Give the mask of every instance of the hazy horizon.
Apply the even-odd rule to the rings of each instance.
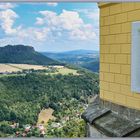
[[[99,52],[99,50],[86,50],[86,49],[67,50],[68,51],[62,50],[62,51],[42,51],[42,52],[47,52],[47,53],[65,53],[65,52],[72,52],[72,51],[96,51],[96,52]],[[41,51],[40,52],[41,52]]]

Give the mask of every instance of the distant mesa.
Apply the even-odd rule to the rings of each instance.
[[[31,46],[19,45],[7,45],[3,47],[0,47],[0,63],[8,63],[23,64],[27,64],[44,65],[60,65],[60,62],[57,61],[45,56],[38,52],[34,50],[35,49]]]
[[[35,51],[33,47],[29,46],[21,45],[7,45],[3,47],[0,47],[0,51],[2,51],[7,52],[5,51],[14,53],[18,52],[31,51]]]

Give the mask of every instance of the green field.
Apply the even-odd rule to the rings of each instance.
[[[77,70],[72,69],[66,67],[58,69],[57,70],[59,71],[52,74],[57,74],[68,75],[69,74],[78,75]]]

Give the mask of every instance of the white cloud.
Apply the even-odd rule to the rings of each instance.
[[[7,3],[0,3],[0,9],[4,10],[7,9],[11,9],[15,7],[16,5],[17,4]]]
[[[53,6],[54,7],[58,5],[57,3],[53,2],[49,3],[46,4],[49,6]]]
[[[44,11],[40,11],[39,14],[41,15],[36,18],[36,22],[35,24],[39,26],[25,27],[20,25],[15,27],[14,25],[15,21],[19,16],[13,10],[9,9],[5,9],[5,10],[0,11],[0,27],[5,34],[5,38],[4,39],[0,39],[0,44],[3,46],[7,44],[26,44],[34,46],[42,46],[40,45],[41,43],[44,47],[44,44],[49,42],[51,45],[51,42],[67,41],[76,42],[85,41],[92,41],[97,39],[97,37],[93,25],[85,23],[83,19],[81,18],[79,13],[76,11],[71,11],[63,10],[59,15],[55,12],[46,10]]]
[[[82,19],[80,18],[78,13],[76,12],[63,10],[63,12],[59,15],[59,19],[61,23],[60,24],[64,29],[69,30],[73,30],[79,28],[83,25],[84,25],[84,23]]]
[[[0,46],[4,46],[8,44],[13,44],[11,45],[17,44],[21,44],[35,46],[40,46],[40,44],[41,44],[45,43],[43,42],[47,40],[52,41],[48,39],[49,37],[48,35],[49,29],[44,27],[45,28],[40,28],[42,29],[38,28],[30,27],[25,29],[21,27],[21,29],[17,28],[17,32],[14,34],[10,36],[7,36],[2,39],[0,39]]]
[[[73,10],[79,12],[77,13],[82,13],[90,17],[89,15],[93,14],[94,16],[94,18],[95,16],[97,20],[99,17],[99,9],[97,8],[95,9],[75,9]]]
[[[92,11],[87,12],[87,17],[91,19],[95,22],[98,23],[99,21],[99,9],[95,9]]]
[[[44,23],[43,19],[38,17],[36,19],[36,24],[39,25],[43,25]]]
[[[42,19],[44,21],[44,25],[46,23],[49,25],[54,25],[58,24],[57,14],[55,12],[49,11],[41,11],[39,12],[44,18],[40,18],[40,21]]]
[[[82,40],[91,40],[96,38],[96,34],[97,33],[93,32],[92,26],[87,24],[88,25],[84,25],[82,30],[78,29],[72,31],[71,34],[71,38],[74,39],[76,38]]]
[[[23,39],[30,39],[31,40],[40,42],[45,40],[48,39],[49,29],[46,27],[38,28],[32,27],[28,27],[30,28],[24,28],[26,29],[22,28],[18,30],[17,31],[16,36]]]
[[[40,28],[34,27],[23,28],[21,25],[19,26],[14,27],[15,20],[19,17],[16,12],[15,12],[11,9],[8,9],[0,11],[0,29],[6,34],[3,36],[8,36],[12,38],[7,42],[9,42],[10,40],[11,44],[16,37],[17,39],[17,40],[22,42],[22,40],[30,40],[41,41],[46,40],[48,35],[49,29],[45,27]],[[38,24],[42,24],[42,20],[38,18]]]
[[[10,9],[7,9],[3,11],[0,11],[0,25],[2,29],[3,29],[6,34],[12,34],[16,32],[16,29],[13,28],[13,25],[16,18],[18,18],[18,16],[14,11]]]
[[[39,18],[39,19],[44,21],[44,25],[45,23],[50,26],[55,26],[63,28],[67,30],[71,30],[75,28],[79,28],[81,24],[84,24],[82,19],[80,18],[78,13],[76,12],[63,10],[61,14],[57,15],[57,13],[50,11],[42,11],[38,12],[43,16],[43,18]],[[36,18],[37,20],[38,23],[38,18]]]
[[[49,32],[50,30],[48,28],[44,27],[45,28],[37,29],[35,30],[34,28],[33,33],[35,37],[38,41],[43,41],[47,39],[48,37]]]
[[[49,29],[57,35],[57,32],[59,32],[59,36],[61,33],[61,37],[63,34],[66,38],[67,35],[67,38],[72,39],[84,40],[95,39],[96,35],[95,33],[92,25],[84,23],[83,19],[80,17],[79,13],[75,11],[71,11],[63,10],[59,15],[56,13],[52,11],[49,11],[45,10],[47,11],[42,11],[38,12],[42,15],[42,19],[41,17],[37,17],[36,20],[36,24],[40,25],[44,25],[48,26]]]
[[[74,11],[76,11],[81,14],[83,14],[88,18],[92,20],[93,20],[94,24],[98,25],[99,23],[99,9],[97,8],[95,9],[74,9]]]

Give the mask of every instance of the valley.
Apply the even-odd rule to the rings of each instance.
[[[41,59],[41,63],[32,63],[33,62],[39,62],[36,57],[25,59],[21,54],[21,58],[18,54],[20,49],[25,53],[29,53],[32,57],[32,54],[37,53],[37,57],[41,55],[42,60],[42,55],[32,49],[32,51],[21,45],[17,52],[14,53],[14,57],[19,56],[17,57],[24,62],[20,64],[18,59],[16,62],[16,58],[14,61],[9,60],[6,62],[1,60],[0,67],[0,115],[0,137],[44,137],[48,138],[61,137],[69,138],[70,137],[86,137],[86,132],[85,130],[86,126],[85,122],[81,119],[81,115],[88,105],[88,99],[99,93],[99,79],[98,74],[82,68],[80,67],[76,67],[73,65],[64,63],[54,59],[44,56],[43,57],[43,62]],[[10,54],[12,50],[6,47],[6,53]],[[49,64],[47,60],[54,62],[56,63]],[[31,63],[24,63],[30,61]],[[15,47],[12,48],[15,49]]]
[[[70,64],[84,68],[85,68],[94,72],[99,72],[99,53],[98,51],[88,50],[73,50],[75,51],[60,52],[56,53],[58,52],[42,52],[42,54],[55,60],[65,64]]]
[[[56,119],[51,121],[48,117],[52,115],[49,114],[45,120],[39,124],[44,126],[46,131],[43,134],[43,136],[48,137],[72,137],[76,136],[81,137],[85,136],[84,130],[85,128],[84,122],[81,118],[81,114],[87,106],[88,96],[93,96],[98,93],[98,76],[87,72],[79,73],[78,75],[68,74],[64,75],[60,74],[47,75],[43,73],[39,72],[29,73],[22,75],[8,76],[4,76],[0,77],[0,105],[1,109],[0,124],[0,129],[1,131],[0,136],[9,136],[13,135],[15,137],[30,136],[34,136],[38,137],[42,136],[38,128],[37,121],[38,123],[39,114],[43,111],[43,118],[46,112],[42,110],[50,108],[54,110],[53,115]],[[21,125],[13,129],[10,126],[14,123]],[[30,132],[26,132],[24,135],[26,126],[30,127]],[[71,130],[71,136],[69,132],[65,133],[65,129],[67,129],[71,127],[70,132]],[[34,130],[38,132],[37,134],[34,134]],[[37,126],[37,130],[33,128]],[[75,127],[75,123],[79,123],[76,125]]]

